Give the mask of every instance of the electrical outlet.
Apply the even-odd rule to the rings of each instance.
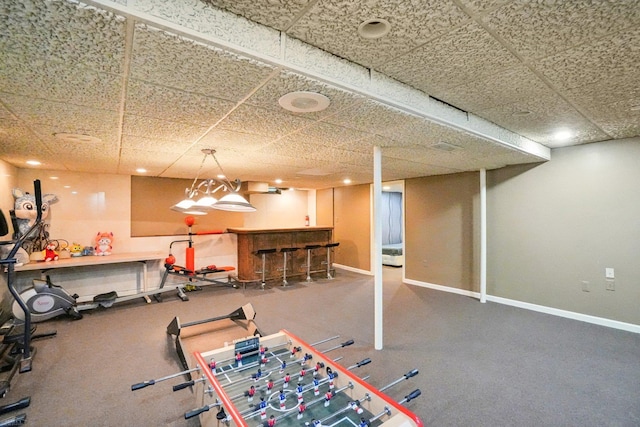
[[[590,292],[589,285],[589,281],[581,281],[582,289],[583,292]]]
[[[611,291],[615,291],[615,282],[616,281],[607,279],[606,282],[606,290]]]

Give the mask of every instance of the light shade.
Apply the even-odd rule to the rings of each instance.
[[[211,207],[215,209],[236,212],[253,212],[257,209],[249,203],[244,197],[237,193],[231,193],[224,196],[216,203]]]

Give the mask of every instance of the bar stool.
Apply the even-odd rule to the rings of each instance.
[[[331,253],[332,249],[338,246],[339,246],[339,242],[335,242],[331,243],[326,243],[323,247],[327,249],[327,258],[326,262],[327,266],[327,278],[329,279],[333,279],[332,275],[331,274]]]
[[[282,285],[283,287],[288,285],[287,278],[287,267],[288,255],[293,252],[297,251],[300,248],[296,247],[284,247],[286,248],[281,248],[280,251],[283,255],[283,278]]]
[[[321,245],[317,244],[313,244],[311,245],[306,245],[304,248],[307,252],[306,271],[307,275],[306,279],[307,283],[312,281],[310,274],[311,274],[311,270],[312,256],[311,251],[313,250],[321,247]]]
[[[261,256],[262,262],[262,267],[260,271],[256,271],[256,273],[260,273],[261,275],[261,287],[264,291],[265,285],[266,263],[266,255],[272,253],[274,253],[278,250],[275,248],[270,248],[268,249],[262,249],[255,251],[255,255]]]

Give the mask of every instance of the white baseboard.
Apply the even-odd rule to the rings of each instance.
[[[635,333],[640,333],[640,325],[622,322],[610,319],[593,316],[569,311],[515,300],[495,296],[487,295],[487,301],[493,302],[525,309],[538,312],[580,321]],[[456,288],[408,279],[404,279],[405,283],[437,290],[476,298],[480,300],[480,293]]]
[[[333,262],[333,267],[361,274],[366,275],[372,276],[374,274],[370,271],[366,270],[358,269],[351,267],[334,263]]]

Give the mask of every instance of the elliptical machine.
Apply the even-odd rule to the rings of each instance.
[[[20,298],[26,305],[31,314],[31,320],[35,323],[51,319],[61,315],[66,315],[70,317],[74,320],[82,319],[83,315],[78,310],[76,304],[77,294],[71,295],[62,287],[52,283],[48,274],[46,280],[34,279],[32,288],[29,288],[20,293]],[[20,320],[24,320],[24,313],[18,300],[14,300],[12,309],[14,317]]]

